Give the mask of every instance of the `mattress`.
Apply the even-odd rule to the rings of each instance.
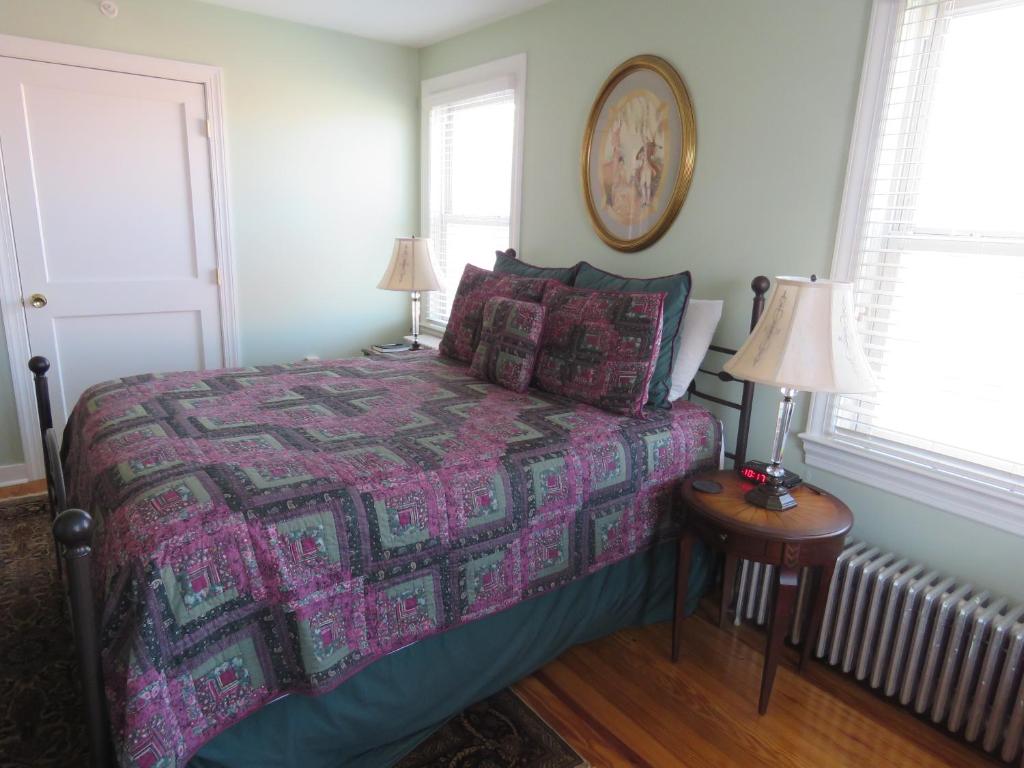
[[[709,412],[686,402],[635,420],[533,390],[520,395],[470,376],[467,366],[426,351],[398,356],[131,377],[95,386],[82,395],[65,431],[69,500],[98,518],[95,569],[102,605],[103,666],[115,745],[123,765],[182,765],[212,737],[286,693],[323,694],[397,650],[544,595],[641,552],[673,533],[672,495],[682,476],[717,463],[721,435]]]

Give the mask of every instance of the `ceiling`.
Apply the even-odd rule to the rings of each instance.
[[[202,0],[217,5],[340,31],[373,39],[417,47],[425,46],[541,5],[550,0]]]

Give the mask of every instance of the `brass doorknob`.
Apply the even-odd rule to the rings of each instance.
[[[31,305],[35,308],[40,309],[46,306],[48,302],[46,297],[44,295],[37,293],[30,295],[30,301]]]

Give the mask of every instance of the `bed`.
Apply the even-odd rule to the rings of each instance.
[[[66,483],[67,506],[54,525],[65,559],[95,765],[106,765],[110,746],[119,764],[144,766],[317,765],[383,766],[391,764],[450,715],[535,670],[570,646],[628,625],[666,619],[674,597],[694,603],[711,576],[707,556],[696,557],[689,595],[673,596],[674,491],[686,474],[720,465],[722,426],[706,409],[685,400],[636,420],[535,390],[520,395],[472,376],[464,364],[424,351],[386,357],[133,377],[97,385],[83,394],[66,427],[61,461],[49,451],[48,469]],[[742,455],[749,415],[750,385],[744,385],[737,452]],[[44,374],[37,373],[41,428],[46,436],[48,415]]]

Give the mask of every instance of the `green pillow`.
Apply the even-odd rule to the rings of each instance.
[[[677,274],[651,278],[628,278],[601,270],[584,261],[579,264],[573,286],[600,290],[656,293],[665,292],[662,338],[654,372],[648,390],[648,405],[659,408],[670,408],[668,397],[671,387],[671,371],[687,302],[692,289],[691,272],[685,271]]]
[[[533,278],[553,279],[566,285],[572,285],[573,280],[580,265],[579,261],[573,267],[540,267],[526,263],[501,251],[497,251],[494,272]]]

